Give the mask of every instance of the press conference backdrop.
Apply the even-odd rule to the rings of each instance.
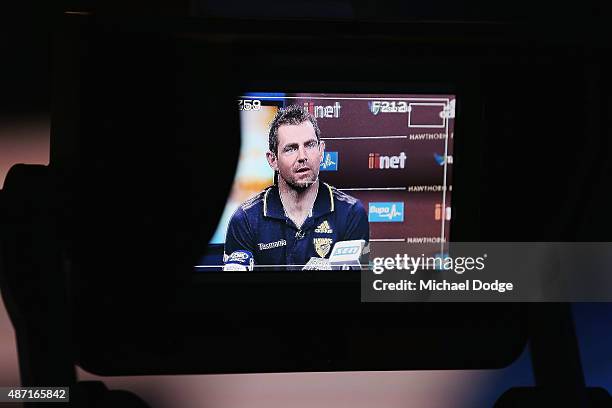
[[[320,167],[320,179],[361,200],[368,213],[371,241],[385,241],[415,243],[435,243],[448,240],[451,214],[452,172],[455,111],[455,95],[372,94],[248,93],[239,97],[237,106],[240,111],[242,147],[233,187],[221,220],[210,244],[223,244],[231,215],[241,203],[272,184],[273,172],[266,160],[269,126],[279,108],[298,104],[316,117],[326,148]]]

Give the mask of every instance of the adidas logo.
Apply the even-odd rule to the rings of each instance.
[[[327,220],[325,220],[315,229],[315,233],[324,233],[329,234],[333,233],[333,230],[331,229]]]

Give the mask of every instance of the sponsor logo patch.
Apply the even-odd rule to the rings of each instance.
[[[331,229],[327,220],[324,220],[320,225],[319,224],[315,230],[315,233],[322,233],[329,234],[333,233],[333,230]]]
[[[314,238],[313,241],[316,253],[321,257],[323,258],[329,253],[331,249],[332,239],[330,238]]]
[[[258,243],[258,246],[260,250],[265,250],[286,246],[287,244],[286,240],[282,239],[277,241],[268,243]]]

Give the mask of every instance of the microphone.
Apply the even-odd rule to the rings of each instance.
[[[365,240],[352,240],[348,241],[339,241],[335,243],[329,258],[329,262],[332,268],[336,270],[339,269],[345,270],[354,269],[361,269],[360,257],[364,251],[364,247],[366,242]]]
[[[224,262],[223,271],[252,271],[254,268],[254,260],[253,255],[250,251],[244,250],[238,250],[231,253]]]
[[[302,269],[303,270],[332,270],[332,268],[328,259],[316,257],[311,257],[307,263]]]

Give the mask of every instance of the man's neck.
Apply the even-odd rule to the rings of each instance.
[[[303,190],[297,190],[286,183],[283,179],[279,177],[278,184],[280,197],[285,211],[288,217],[300,228],[303,223],[308,216],[312,209],[318,193],[319,185],[319,180],[316,181],[308,187]]]

